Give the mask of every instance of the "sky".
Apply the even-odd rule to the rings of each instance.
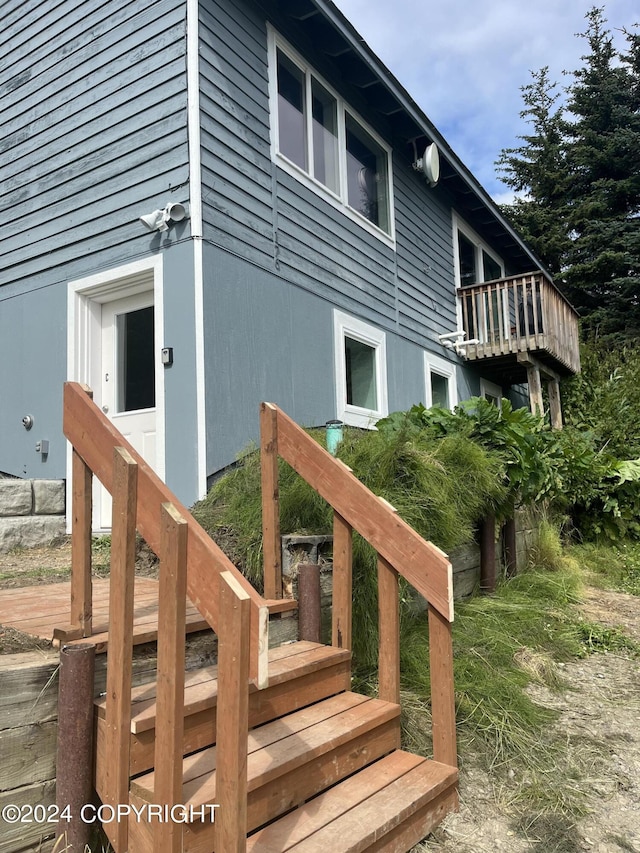
[[[460,158],[497,202],[508,202],[514,197],[507,186],[499,181],[494,164],[502,149],[518,145],[518,135],[526,132],[526,124],[518,117],[522,108],[521,87],[531,81],[530,71],[549,65],[551,79],[566,87],[570,79],[561,72],[581,67],[580,57],[587,52],[586,41],[575,36],[586,31],[585,13],[595,4],[587,0],[403,0],[335,0],[336,4],[439,130]],[[619,31],[640,21],[640,5],[637,0],[603,0],[605,15],[617,46],[623,48],[624,38]]]

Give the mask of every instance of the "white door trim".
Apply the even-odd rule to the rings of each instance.
[[[200,77],[200,43],[199,0],[187,0],[187,66],[188,126],[190,186],[190,224],[194,256],[194,294],[197,414],[197,490],[199,499],[205,498],[207,487],[205,375],[203,249],[203,220],[201,142]]]
[[[86,384],[97,391],[101,386],[95,367],[101,347],[101,304],[128,296],[152,290],[154,302],[155,352],[163,347],[164,335],[163,296],[163,270],[162,257],[158,255],[108,270],[80,279],[68,282],[67,301],[67,380]],[[165,475],[165,422],[164,369],[158,357],[155,367],[157,435],[157,459],[156,472],[163,480]],[[71,523],[71,475],[72,453],[69,445],[67,455],[67,528]]]

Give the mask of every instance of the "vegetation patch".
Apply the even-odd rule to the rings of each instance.
[[[640,542],[626,541],[612,546],[590,543],[574,546],[569,551],[590,574],[590,582],[595,585],[614,589],[634,595],[640,596]]]

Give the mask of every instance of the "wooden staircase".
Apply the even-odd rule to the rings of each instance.
[[[261,414],[266,599],[258,595],[91,401],[88,389],[70,382],[65,387],[65,433],[74,446],[72,623],[78,636],[90,636],[90,564],[86,546],[90,531],[91,471],[113,494],[111,593],[106,696],[95,701],[95,787],[104,804],[127,806],[128,816],[103,826],[116,853],[269,853],[331,851],[408,851],[457,806],[457,774],[450,620],[453,616],[451,568],[445,556],[410,529],[387,503],[369,492],[342,463],[330,456],[276,407],[263,403]],[[267,650],[268,614],[297,606],[282,599],[277,469],[280,454],[334,507],[334,581],[331,647],[302,641]],[[402,574],[429,600],[430,664],[432,684],[433,760],[400,750],[400,710],[398,574]],[[378,699],[351,692],[351,541],[354,528],[378,550],[380,656]],[[160,558],[160,601],[157,681],[131,688],[131,622],[136,528]],[[186,593],[218,635],[218,665],[184,672],[184,615]]]

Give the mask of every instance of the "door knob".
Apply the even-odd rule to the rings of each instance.
[[[109,409],[109,407],[108,405],[104,405],[102,406],[102,410],[104,413],[108,413]]]

